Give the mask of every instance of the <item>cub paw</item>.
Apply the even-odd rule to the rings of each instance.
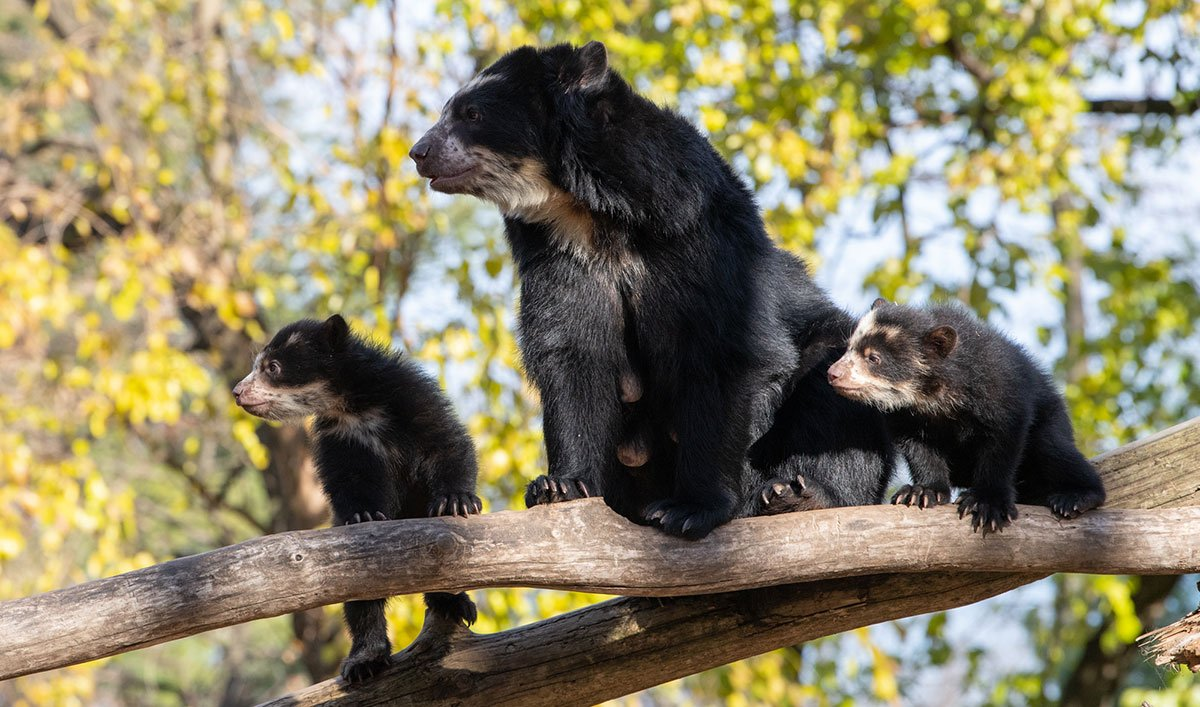
[[[468,515],[480,513],[482,509],[481,499],[475,493],[451,493],[434,497],[429,505],[427,513],[428,517],[453,516],[467,517]]]
[[[976,492],[969,490],[961,495],[958,502],[959,517],[964,518],[967,514],[971,514],[971,525],[974,532],[982,531],[985,536],[990,532],[1000,532],[1019,516],[1015,503],[1007,499],[984,496]]]
[[[343,524],[348,525],[356,524],[365,522],[380,521],[385,521],[389,518],[380,511],[365,511],[361,512],[357,512],[352,516],[348,517]]]
[[[531,508],[537,505],[541,505],[590,497],[594,494],[589,482],[580,479],[569,477],[556,477],[541,475],[528,485],[525,496],[526,506]]]
[[[1053,494],[1048,497],[1046,504],[1058,518],[1069,520],[1078,517],[1083,513],[1100,506],[1104,499],[1103,494],[1095,491],[1085,491],[1083,492],[1072,492]]]
[[[709,534],[712,530],[730,520],[732,515],[728,509],[714,508],[694,503],[669,499],[664,499],[651,504],[645,509],[644,516],[647,521],[655,524],[667,534],[694,540],[702,538]]]
[[[891,503],[895,505],[917,506],[922,509],[944,504],[950,502],[950,489],[945,487],[928,487],[914,484],[902,486],[892,498]]]
[[[790,479],[780,477],[769,481],[761,487],[756,500],[757,504],[756,515],[772,515],[807,510],[813,510],[823,507],[817,500],[813,492],[809,489],[803,476],[798,474],[794,478]]]
[[[379,674],[390,665],[389,647],[385,646],[373,649],[365,649],[351,652],[343,662],[341,668],[341,677],[347,684],[358,684],[368,680]]]
[[[439,618],[470,627],[477,619],[477,609],[475,604],[465,592],[455,594],[440,592],[424,594],[424,603],[431,614]]]

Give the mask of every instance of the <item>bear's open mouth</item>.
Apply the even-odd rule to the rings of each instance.
[[[433,177],[430,182],[430,186],[433,190],[449,193],[457,187],[461,187],[478,169],[478,165],[469,167],[460,173],[449,175],[438,175]]]

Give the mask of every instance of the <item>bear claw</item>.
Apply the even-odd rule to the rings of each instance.
[[[361,512],[357,512],[342,524],[347,525],[376,521],[385,521],[389,518],[380,511],[365,511]]]
[[[583,479],[567,477],[554,477],[542,474],[527,486],[525,497],[527,507],[591,497],[593,493],[592,488]]]
[[[965,491],[958,500],[959,517],[964,518],[968,513],[972,515],[971,522],[973,532],[982,531],[985,536],[989,533],[1000,532],[1019,516],[1015,504],[1010,501],[986,497],[972,491]]]
[[[943,489],[936,487],[928,487],[914,484],[902,486],[892,498],[891,503],[897,505],[916,506],[922,509],[929,508],[947,503],[950,499],[949,489]]]

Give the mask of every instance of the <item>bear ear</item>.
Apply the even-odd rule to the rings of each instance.
[[[322,333],[332,349],[336,351],[340,350],[344,347],[349,336],[349,326],[340,314],[334,314],[327,319],[322,325]]]
[[[871,306],[870,310],[874,310],[884,305],[889,304],[888,300],[881,297],[877,297],[874,301]]]
[[[576,51],[561,75],[561,79],[566,88],[586,92],[594,91],[602,87],[607,76],[608,68],[608,59],[607,50],[604,44],[598,41],[591,41]]]
[[[931,330],[925,337],[925,344],[930,351],[941,358],[947,357],[954,349],[957,343],[957,333],[955,329],[948,325],[942,325]]]

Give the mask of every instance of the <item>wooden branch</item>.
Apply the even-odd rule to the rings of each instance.
[[[1137,641],[1144,654],[1158,666],[1172,665],[1186,667],[1193,673],[1200,672],[1200,608],[1178,621],[1138,637]]]
[[[480,635],[427,618],[426,627],[410,647],[393,657],[394,665],[370,683],[349,689],[338,680],[326,681],[268,703],[271,707],[306,707],[314,705],[455,705],[461,707],[561,707],[592,705],[688,675],[785,646],[879,622],[966,605],[1036,580],[1039,575],[939,574],[878,575],[729,593],[665,599],[621,598],[498,634]]]
[[[478,705],[588,705],[784,646],[883,621],[970,604],[1042,578],[1039,574],[946,573],[942,574],[872,576],[673,600],[619,599],[517,629],[482,637],[430,625],[410,648],[394,657],[395,665],[371,684],[348,690],[338,681],[327,681],[269,703],[299,707],[310,705],[439,704]],[[1196,481],[1200,458],[1200,420],[1193,420],[1094,459],[1109,492],[1109,508],[1190,506],[1200,504],[1200,485]]]
[[[964,581],[976,588],[964,604],[1038,578],[1028,571],[1179,572],[1200,569],[1200,558],[1175,536],[1188,537],[1200,526],[1200,511],[1098,511],[1066,524],[1054,520],[1042,509],[1025,508],[1019,522],[1000,536],[976,536],[947,508],[926,511],[888,507],[842,509],[736,521],[696,544],[623,522],[595,500],[473,518],[402,521],[275,535],[64,590],[0,604],[0,679],[107,656],[223,626],[339,601],[429,590],[454,590],[488,586],[533,586],[657,595],[693,594],[868,573],[942,569],[965,572],[910,580],[899,576],[809,585],[804,596],[870,586],[880,600],[913,585],[930,594],[953,596]],[[1200,420],[1097,459],[1110,489],[1110,505],[1178,506],[1200,503],[1194,472],[1200,455]],[[618,640],[610,633],[589,636],[589,620],[619,616],[593,606],[600,614],[572,614],[518,630],[560,626],[581,642]],[[914,613],[907,603],[894,616],[885,605],[878,614],[857,614],[852,620],[869,623]],[[663,658],[675,676],[691,672],[691,658]],[[718,665],[742,656],[731,645],[709,656]],[[982,576],[967,570],[1019,570],[1020,576]],[[737,605],[741,594],[698,600]],[[650,612],[656,602],[610,604]],[[512,650],[512,631],[496,637]],[[788,631],[810,629],[801,617]],[[638,690],[628,676],[614,683]],[[645,630],[630,622],[625,636]]]
[[[706,543],[690,542],[626,522],[596,498],[520,512],[505,512],[467,519],[431,519],[396,521],[274,535],[114,577],[0,605],[0,679],[127,651],[210,629],[342,601],[412,593],[520,586],[640,596],[693,595],[868,574],[925,571],[1089,572],[1111,574],[1180,574],[1200,571],[1200,553],[1191,539],[1200,534],[1200,509],[1096,511],[1069,522],[1055,520],[1046,508],[1022,507],[1020,521],[996,537],[975,534],[950,505],[928,510],[890,506],[837,509],[738,521],[718,530]]]
[[[965,47],[957,37],[950,37],[944,43],[951,57],[963,67],[976,81],[981,87],[980,91],[995,79],[993,67],[969,51]]]
[[[1131,99],[1103,98],[1088,100],[1087,112],[1105,114],[1144,115],[1158,115],[1172,117],[1188,116],[1200,111],[1200,97],[1196,97],[1181,102],[1168,99],[1142,98]]]

